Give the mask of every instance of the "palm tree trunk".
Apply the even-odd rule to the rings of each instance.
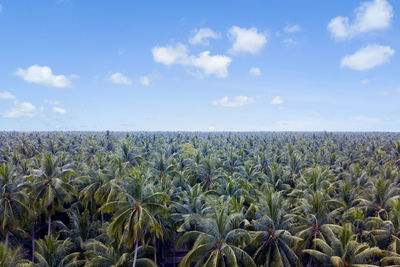
[[[8,229],[6,229],[5,240],[5,246],[8,247],[9,233]]]
[[[138,241],[137,239],[135,246],[134,258],[132,266],[133,267],[137,266],[136,265],[137,255],[138,245]]]
[[[31,234],[32,240],[32,256],[31,261],[34,262],[35,256],[34,258],[35,248],[35,226],[33,222],[32,226],[32,230]]]
[[[48,219],[48,229],[47,236],[50,236],[51,232],[51,216],[49,212]]]
[[[158,241],[157,243],[158,240],[156,240],[154,244],[154,262],[157,266],[157,245]]]
[[[176,260],[175,257],[176,259],[175,248],[173,248],[173,249],[173,267],[176,267]]]

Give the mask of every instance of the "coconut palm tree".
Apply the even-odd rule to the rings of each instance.
[[[115,242],[109,241],[106,244],[98,240],[92,239],[87,241],[84,245],[86,262],[85,266],[89,267],[106,266],[125,267],[132,266],[132,262],[134,261],[134,255],[135,253],[130,252],[123,246],[119,246],[119,242]],[[150,259],[145,257],[153,254],[153,247],[141,246],[137,248],[137,255],[136,264],[139,266],[146,266],[153,267],[158,266]]]
[[[22,249],[19,247],[14,247],[12,248],[2,243],[0,243],[0,266],[5,267],[33,267],[34,265],[30,262],[28,260],[24,259],[24,255]]]
[[[306,193],[305,196],[298,201],[297,207],[292,210],[295,214],[295,218],[297,222],[293,228],[296,235],[302,239],[303,248],[310,248],[314,239],[318,238],[329,241],[333,240],[337,231],[341,227],[333,223],[334,219],[338,214],[339,211],[330,207],[330,197],[323,191]]]
[[[230,214],[228,202],[224,202],[223,197],[214,203],[213,212],[207,217],[198,217],[196,222],[198,231],[190,231],[183,234],[178,240],[176,246],[180,248],[189,243],[193,243],[192,248],[182,260],[179,265],[181,267],[186,267],[191,265],[191,263],[196,262],[196,266],[239,266],[240,263],[244,266],[255,266],[253,259],[242,249],[246,243],[250,240],[250,235],[246,230],[237,228],[242,218],[242,214],[236,213]]]
[[[115,179],[109,174],[108,170],[99,170],[95,171],[90,171],[87,175],[76,178],[74,182],[82,188],[79,193],[79,198],[84,206],[89,209],[92,213],[96,213],[97,209],[108,201],[116,196],[117,192],[117,188]],[[100,212],[101,223],[104,223],[104,216],[102,212]]]
[[[36,170],[35,180],[32,186],[34,191],[35,201],[39,202],[42,209],[47,215],[48,228],[47,235],[51,235],[51,218],[55,213],[55,212],[63,210],[63,205],[72,201],[74,189],[66,179],[70,175],[74,174],[74,171],[67,165],[60,164],[63,156],[54,156],[50,154],[46,154],[42,156],[40,169]]]
[[[400,188],[391,181],[391,180],[381,177],[373,180],[373,185],[366,189],[363,194],[359,201],[360,203],[359,205],[367,209],[370,214],[374,216],[380,216],[383,220],[387,219],[388,215],[389,201],[392,197],[399,195],[400,191]]]
[[[330,242],[324,240],[319,238],[314,239],[313,241],[317,249],[306,249],[302,252],[309,254],[317,260],[321,264],[332,265],[336,267],[376,266],[372,260],[377,256],[381,255],[381,250],[376,247],[370,248],[367,244],[359,243],[355,240],[356,237],[353,233],[351,224],[345,224],[342,229],[338,238],[336,238]]]
[[[7,247],[9,240],[9,232],[21,226],[22,226],[23,219],[26,214],[29,214],[29,210],[26,205],[27,201],[27,196],[23,190],[24,184],[20,183],[14,180],[13,173],[13,168],[8,164],[3,163],[0,169],[0,227],[1,231],[5,238],[5,246]]]
[[[292,216],[287,212],[288,206],[287,202],[282,197],[280,193],[274,192],[270,189],[265,192],[260,193],[260,203],[257,207],[256,215],[258,218],[251,223],[254,225],[255,230],[251,248],[254,252],[253,258],[258,265],[265,266],[274,266],[278,267],[291,266],[296,266],[300,265],[300,261],[295,253],[292,249],[300,239],[294,236],[288,231],[292,224]]]
[[[44,239],[36,240],[36,248],[35,257],[37,261],[36,266],[43,267],[56,267],[64,265],[64,258],[72,252],[73,246],[71,239],[61,240],[56,236],[45,236]]]
[[[108,202],[101,207],[101,212],[115,212],[108,228],[108,234],[118,236],[120,240],[120,244],[125,244],[128,249],[132,248],[133,244],[135,247],[134,258],[132,266],[136,266],[137,252],[140,240],[143,240],[147,232],[154,234],[158,237],[162,237],[163,233],[159,224],[154,216],[155,212],[164,210],[164,206],[157,199],[166,197],[161,193],[154,193],[152,186],[149,182],[150,176],[146,175],[142,170],[133,170],[130,174],[124,181],[120,187],[121,192],[118,196],[117,200]]]

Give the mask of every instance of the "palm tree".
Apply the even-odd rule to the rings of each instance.
[[[62,160],[62,156],[57,157],[49,154],[42,156],[41,165],[40,169],[36,171],[35,181],[33,185],[34,195],[36,196],[35,201],[39,202],[41,206],[47,214],[48,220],[48,228],[47,235],[51,235],[51,216],[55,214],[58,211],[63,210],[63,204],[72,201],[72,196],[73,188],[70,183],[66,181],[66,177],[74,173],[72,169],[69,168],[69,166],[60,164]]]
[[[108,229],[109,234],[119,236],[121,245],[123,242],[129,250],[135,243],[135,249],[134,258],[132,266],[136,266],[137,254],[137,250],[139,245],[139,241],[144,239],[146,232],[150,232],[158,237],[162,237],[163,233],[159,224],[153,214],[157,211],[164,210],[164,206],[161,204],[156,202],[158,198],[164,198],[165,196],[160,193],[154,193],[149,182],[150,176],[145,176],[141,170],[135,170],[130,173],[130,175],[120,187],[121,192],[118,197],[118,200],[109,202],[103,205],[101,209],[102,212],[115,212],[112,218],[112,221]]]
[[[292,224],[292,216],[287,213],[288,206],[286,201],[281,197],[280,193],[274,192],[271,190],[267,190],[266,192],[260,193],[260,203],[257,208],[256,216],[258,217],[253,223],[255,230],[254,235],[254,239],[252,242],[252,250],[254,250],[254,255],[253,257],[258,265],[282,267],[287,266],[298,266],[300,263],[298,258],[292,249],[300,239],[292,235],[288,230]]]
[[[359,189],[352,184],[351,182],[343,181],[337,182],[338,186],[338,194],[336,195],[336,199],[331,199],[330,202],[333,203],[337,204],[338,206],[337,210],[340,211],[340,217],[344,218],[347,217],[349,212],[351,213],[352,212],[352,208],[355,206],[358,201],[359,197]]]
[[[293,152],[294,153],[289,153],[288,160],[288,168],[291,174],[292,179],[296,180],[295,179],[303,167],[304,165],[302,158],[297,153]]]
[[[242,178],[250,182],[254,182],[259,181],[260,178],[264,176],[263,175],[262,173],[256,165],[252,165],[247,163],[245,164],[238,167],[240,168],[238,168]]]
[[[289,179],[290,173],[286,171],[284,171],[280,164],[274,163],[273,163],[267,167],[265,171],[266,173],[266,183],[273,187],[276,190],[290,190],[290,187],[291,188]]]
[[[36,240],[36,246],[37,248],[35,253],[35,257],[37,260],[37,267],[54,267],[63,266],[64,258],[69,255],[72,251],[73,247],[73,242],[69,239],[63,240],[59,240],[57,236],[56,237],[48,235],[44,237],[44,239]]]
[[[5,267],[33,267],[34,265],[27,260],[24,259],[24,255],[21,248],[17,247],[11,248],[2,243],[0,243],[0,266]]]
[[[297,188],[303,191],[314,191],[314,192],[322,190],[328,190],[333,182],[334,182],[335,178],[334,176],[328,168],[319,166],[315,166],[317,167],[313,167],[305,169],[302,174],[299,180],[299,184],[298,184]]]
[[[375,228],[371,231],[379,242],[385,249],[385,257],[380,261],[384,266],[388,266],[388,264],[395,264],[400,265],[400,198],[399,198],[389,200],[391,209],[389,216],[389,220],[383,221],[380,217],[376,217],[370,218],[376,223]]]
[[[179,267],[185,267],[190,266],[192,262],[197,261],[196,266],[239,266],[240,263],[244,266],[255,266],[253,259],[242,249],[246,243],[250,240],[250,235],[246,230],[236,228],[242,219],[242,215],[238,213],[229,214],[229,206],[226,202],[222,202],[223,197],[214,204],[213,211],[209,217],[197,217],[197,227],[198,231],[190,231],[183,234],[178,240],[176,246],[179,248],[188,243],[194,243],[191,249],[179,264]]]
[[[384,266],[391,266],[396,267],[400,265],[400,241],[399,239],[395,239],[388,247],[384,252],[385,256],[381,259],[381,265]]]
[[[22,225],[23,218],[29,213],[29,208],[25,205],[27,196],[23,190],[24,186],[21,182],[20,184],[13,179],[13,172],[12,167],[8,164],[3,163],[0,169],[0,228],[2,233],[5,237],[5,246],[7,247],[9,240],[9,232],[17,227]]]
[[[88,175],[79,177],[75,179],[75,183],[84,187],[79,191],[79,198],[84,206],[88,208],[92,213],[96,213],[97,209],[108,201],[116,196],[117,192],[116,180],[110,174],[109,176],[108,170],[99,170],[95,171],[90,171]],[[102,211],[100,215],[102,224],[104,223],[104,216]]]
[[[173,170],[175,166],[174,165],[170,163],[170,159],[166,158],[163,153],[160,153],[155,156],[152,166],[153,164],[154,171],[157,176],[161,179],[163,179],[165,175],[166,175]]]
[[[120,242],[107,242],[107,244],[95,239],[92,239],[84,244],[86,262],[85,266],[89,267],[106,266],[110,266],[127,267],[131,265],[134,260],[134,253],[128,252],[126,248],[117,244]],[[136,264],[140,266],[146,266],[155,267],[156,265],[151,259],[144,257],[150,255],[154,253],[152,247],[145,246],[141,246],[137,248],[137,255]]]
[[[400,193],[400,188],[391,181],[392,180],[382,178],[375,179],[372,186],[368,188],[365,191],[363,196],[360,200],[360,205],[368,209],[369,214],[376,216],[380,216],[383,220],[387,219],[388,213],[389,204],[389,200]]]
[[[330,243],[322,239],[318,238],[313,241],[317,249],[306,249],[302,251],[309,254],[322,264],[330,264],[336,267],[377,266],[372,261],[374,257],[381,255],[381,250],[376,247],[371,248],[366,244],[358,243],[355,239],[356,237],[353,233],[351,224],[345,224],[342,229],[339,238],[336,238]]]
[[[141,156],[134,153],[131,143],[130,144],[131,140],[128,138],[121,143],[119,154],[119,158],[123,163],[126,166],[133,166],[140,163],[142,159],[142,157]]]
[[[331,241],[340,227],[334,223],[334,218],[338,215],[338,210],[330,208],[330,197],[323,191],[306,193],[305,196],[297,202],[297,207],[293,209],[298,224],[293,229],[297,236],[303,240],[303,248],[310,248],[312,244],[312,239],[319,238],[323,240]]]

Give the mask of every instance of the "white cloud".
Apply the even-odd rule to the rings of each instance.
[[[232,48],[229,51],[234,54],[242,52],[247,53],[255,54],[259,52],[264,46],[267,42],[266,34],[257,32],[259,31],[254,27],[246,29],[247,28],[241,28],[237,26],[233,26],[229,31],[228,36],[233,42]]]
[[[397,88],[396,91],[399,95],[400,93],[400,88]]]
[[[228,71],[227,69],[231,62],[231,58],[223,55],[215,55],[211,56],[209,51],[201,52],[198,56],[188,55],[188,52],[186,46],[178,42],[175,46],[171,46],[161,47],[158,46],[153,48],[153,57],[155,61],[163,64],[168,66],[176,64],[187,66],[195,67],[201,69],[204,73],[209,74],[213,74],[219,77],[228,77]]]
[[[189,37],[189,43],[193,45],[199,44],[204,45],[209,45],[209,40],[207,39],[215,39],[220,38],[220,34],[216,33],[210,29],[208,28],[199,28],[201,29],[196,29],[193,31],[193,35],[190,39]]]
[[[34,105],[29,102],[21,102],[15,101],[14,104],[14,106],[3,114],[3,117],[8,118],[31,117],[33,117],[37,115],[37,109]]]
[[[141,76],[140,79],[140,83],[144,86],[149,86],[150,84],[150,78],[147,76]]]
[[[132,81],[128,78],[122,74],[118,72],[113,74],[112,74],[105,80],[107,80],[115,84],[129,85],[132,84]]]
[[[231,58],[228,57],[223,55],[218,55],[210,56],[210,51],[205,51],[201,53],[200,53],[198,57],[191,57],[190,59],[191,65],[192,65],[201,69],[207,74],[213,74],[220,78],[227,77],[228,75],[228,71],[227,69],[231,62]]]
[[[251,97],[245,96],[237,96],[235,97],[231,100],[229,97],[225,96],[219,100],[215,100],[211,103],[215,106],[230,107],[235,108],[244,106],[250,104],[255,103],[255,99]]]
[[[35,64],[31,66],[25,70],[19,67],[15,74],[15,75],[20,77],[26,81],[32,83],[39,84],[51,87],[56,87],[60,88],[71,87],[71,81],[64,75],[57,75],[53,74],[51,68],[47,66],[40,66]]]
[[[390,58],[394,55],[395,51],[389,46],[384,46],[373,44],[374,45],[369,45],[360,49],[351,55],[346,55],[341,61],[341,67],[348,67],[348,68],[361,71],[362,70],[367,70],[384,64],[388,62]]]
[[[118,54],[119,55],[123,55],[125,53],[125,49],[121,48],[120,49],[119,48],[117,52]]]
[[[271,104],[275,105],[279,105],[284,103],[283,99],[279,96],[274,97],[271,101]]]
[[[2,92],[0,92],[0,99],[13,99],[16,97],[9,92],[5,91],[4,91]]]
[[[2,12],[3,8],[2,4],[0,4],[0,14]]]
[[[359,34],[365,33],[376,30],[380,30],[385,29],[389,27],[393,16],[393,10],[391,5],[385,0],[374,0],[370,2],[365,2],[361,3],[359,7],[355,11],[355,19],[354,23],[350,23],[348,17],[344,17],[340,16],[334,18],[329,22],[328,26],[328,30],[330,31],[334,38],[341,40],[351,38]]]
[[[68,112],[63,108],[58,107],[54,107],[52,108],[53,112],[57,113],[61,115],[64,115]]]
[[[182,64],[187,64],[188,57],[187,50],[186,46],[180,43],[178,43],[174,46],[169,46],[161,47],[157,46],[152,49],[152,52],[154,60],[165,65]]]
[[[44,100],[45,103],[49,105],[61,105],[61,102],[57,100],[51,100],[48,99]]]
[[[295,24],[296,25],[287,25],[284,29],[285,32],[288,33],[293,33],[302,31],[302,29],[299,25]]]
[[[249,74],[256,76],[260,76],[262,74],[260,69],[256,67],[251,67],[249,71]]]

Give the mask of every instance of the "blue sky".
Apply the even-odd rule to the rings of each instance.
[[[311,131],[400,131],[400,44],[399,1],[389,0],[349,1],[310,1],[111,1],[48,0],[44,1],[0,0],[0,130],[152,130],[213,131],[270,131],[274,130]]]

